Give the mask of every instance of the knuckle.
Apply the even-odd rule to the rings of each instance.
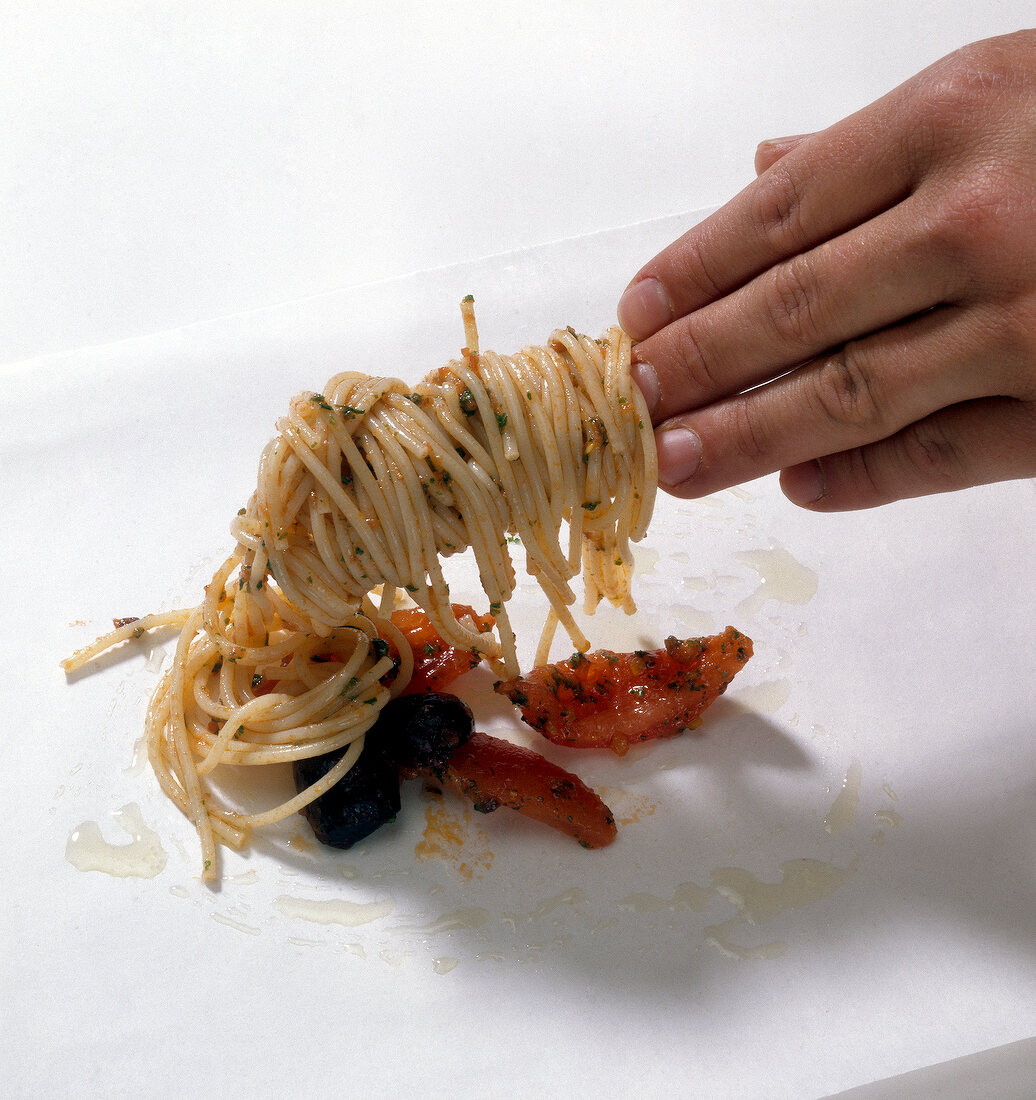
[[[937,486],[936,491],[953,489],[969,483],[965,458],[954,441],[947,433],[942,417],[930,417],[906,427],[898,436],[902,456],[906,467],[920,474],[923,484]]]
[[[790,242],[802,239],[802,229],[803,183],[779,161],[759,180],[755,193],[755,219],[767,244],[780,250],[786,249]]]
[[[797,345],[810,350],[816,348],[820,333],[817,299],[817,287],[808,258],[803,254],[793,260],[774,269],[771,277],[767,282],[768,293],[767,314],[778,338],[791,341]]]
[[[698,333],[690,323],[684,323],[673,350],[678,366],[681,390],[685,393],[695,395],[695,398],[717,396],[724,392],[721,378],[713,357],[708,351],[707,342],[702,333]]]
[[[1000,242],[1006,229],[1011,223],[1002,217],[1015,189],[1015,183],[1005,166],[989,163],[972,169],[957,185],[946,208],[949,229],[961,231],[979,244]]]
[[[970,319],[975,339],[983,350],[990,392],[993,387],[1002,388],[1004,395],[1030,400],[1036,397],[1036,295],[1031,302],[1010,300],[1006,303],[986,303],[971,311]]]
[[[1027,87],[1028,78],[991,39],[984,42],[974,43],[937,63],[929,69],[920,85],[926,113],[955,123],[975,111],[984,113],[991,104]]]
[[[1001,330],[1009,341],[1008,350],[1001,360],[1006,366],[1008,392],[1010,396],[1029,401],[1036,401],[1036,299],[1029,305],[1024,305],[1016,310],[1004,310],[1011,315],[1006,317]]]
[[[725,426],[725,434],[730,441],[734,452],[751,466],[755,466],[768,455],[767,436],[760,421],[758,406],[742,396],[730,402],[727,412],[727,422]]]
[[[710,264],[706,257],[705,243],[697,236],[688,234],[682,243],[679,259],[680,278],[697,300],[712,301],[722,296],[726,289],[710,272]]]
[[[974,171],[955,183],[950,192],[938,198],[927,219],[927,231],[923,245],[931,256],[935,256],[949,279],[945,288],[951,299],[987,286],[991,277],[1002,279],[1001,272],[1013,270],[1016,265],[1003,263],[1005,257],[1018,255],[1020,245],[1010,227],[1017,221],[1008,215],[1016,185],[1005,178],[1002,170],[993,165]],[[1017,267],[1028,266],[1019,256]]]
[[[887,500],[896,494],[890,491],[889,479],[884,474],[880,463],[877,459],[877,452],[874,447],[864,446],[847,452],[838,457],[842,459],[841,484],[852,486],[856,498],[869,504],[876,504]]]
[[[814,376],[814,397],[819,410],[826,419],[838,425],[856,428],[879,428],[884,417],[876,383],[857,343],[849,343],[820,364]]]
[[[971,108],[980,108],[983,100],[988,93],[988,78],[981,69],[969,64],[943,65],[934,70],[924,90],[924,100],[928,108],[928,115],[938,121],[964,118]]]

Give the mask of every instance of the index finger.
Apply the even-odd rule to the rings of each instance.
[[[721,298],[776,264],[875,217],[905,197],[911,191],[915,176],[909,146],[911,127],[890,125],[890,115],[897,116],[905,105],[888,96],[825,130],[807,137],[725,205],[649,261],[634,278],[619,301],[619,323],[636,340],[644,340],[674,320]]]

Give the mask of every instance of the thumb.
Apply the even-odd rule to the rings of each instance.
[[[808,134],[768,139],[758,145],[755,156],[755,170],[759,176],[809,136]]]
[[[781,472],[781,489],[792,502],[815,511],[839,511],[872,507],[901,499],[961,489],[985,483],[1036,476],[1036,404],[1009,398],[987,398],[955,405],[928,416],[884,440],[791,467]]]

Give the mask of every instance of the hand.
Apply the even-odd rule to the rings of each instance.
[[[821,511],[855,508],[993,481],[1036,475],[1036,30],[966,46],[863,110],[817,134],[763,143],[756,154],[757,179],[725,206],[652,259],[627,287],[619,306],[619,321],[635,340],[633,370],[657,425],[660,481],[675,496],[694,497],[780,469],[782,489],[793,502]]]

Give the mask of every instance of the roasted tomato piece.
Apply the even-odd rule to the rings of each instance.
[[[384,824],[393,821],[400,809],[400,778],[396,765],[383,753],[371,750],[368,743],[355,763],[335,785],[300,811],[308,821],[317,839],[326,845],[347,850]],[[300,792],[318,780],[336,764],[346,750],[342,750],[294,762],[293,769],[296,788]]]
[[[470,708],[456,696],[445,693],[431,692],[424,694],[404,694],[388,703],[381,712],[375,725],[368,734],[368,743],[373,743],[407,775],[443,765],[460,746],[468,740],[473,730],[473,720]]]
[[[403,694],[413,694],[441,690],[460,675],[476,667],[482,661],[479,656],[466,649],[459,649],[447,644],[434,628],[425,612],[417,607],[394,611],[389,619],[406,637],[414,656],[414,674]],[[477,615],[470,606],[454,604],[453,609],[459,619],[468,614],[481,632],[492,630],[495,619],[490,615]]]
[[[572,747],[607,748],[623,756],[634,743],[674,735],[699,723],[702,712],[720,695],[752,654],[752,640],[730,626],[720,635],[682,640],[670,636],[661,650],[615,653],[605,650],[575,655],[566,661],[534,669],[529,674],[496,684],[496,689],[520,708],[525,721],[555,743]]]
[[[596,793],[579,779],[532,750],[477,731],[453,754],[444,766],[432,769],[430,773],[444,786],[472,800],[477,810],[487,813],[505,805],[573,837],[586,848],[601,848],[611,843],[617,832],[613,814]]]

